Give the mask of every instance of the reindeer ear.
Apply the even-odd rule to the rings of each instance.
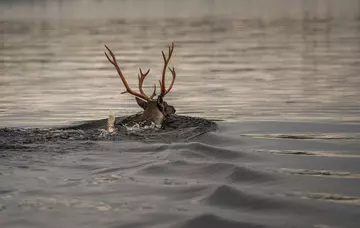
[[[147,106],[147,101],[145,101],[137,97],[135,97],[136,100],[138,105],[145,110]]]
[[[162,105],[163,101],[163,100],[162,96],[158,96],[157,101],[158,105]]]
[[[167,116],[171,114],[174,114],[176,112],[176,108],[175,110],[174,106],[169,105],[165,102],[163,103],[165,103],[164,107],[164,111]]]

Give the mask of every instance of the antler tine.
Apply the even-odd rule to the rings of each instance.
[[[138,84],[140,93],[144,95],[145,97],[146,95],[143,90],[143,83],[145,78],[148,74],[150,71],[150,69],[148,69],[144,74],[141,69],[142,68],[139,68],[140,74],[141,75],[138,75],[139,82]],[[154,90],[152,94],[149,98],[152,99],[156,94],[156,85],[154,85]]]
[[[169,67],[170,72],[171,70],[172,76],[172,81],[169,87],[166,91],[164,95],[162,96],[164,96],[169,92],[170,92],[174,84],[176,78],[176,74],[174,66],[173,68],[171,68]]]
[[[156,84],[154,84],[154,89],[152,95],[151,94],[150,99],[151,99],[155,98],[153,97],[156,96]]]
[[[150,71],[150,69],[148,69],[144,74],[141,69],[142,68],[139,68],[140,74],[140,76],[138,73],[138,84],[139,90],[141,94],[145,95],[145,94],[142,87],[143,85],[144,80],[146,76],[147,76]]]
[[[116,69],[126,89],[127,90],[122,93],[129,93],[133,95],[148,101],[151,99],[142,92],[140,90],[141,94],[134,91],[130,88],[123,74],[122,73],[120,68],[117,63],[116,58],[113,52],[105,45],[104,45],[109,52],[112,58],[112,60],[111,60],[106,52],[104,52],[108,60]],[[149,72],[149,70],[144,74],[146,74],[144,77],[144,79]],[[139,83],[140,85],[140,81],[139,79]]]
[[[164,65],[162,73],[162,77],[160,82],[161,92],[160,96],[165,96],[171,90],[175,80],[176,76],[175,69],[173,68],[169,68],[173,76],[173,79],[171,84],[169,88],[167,90],[165,87],[165,81],[166,69],[168,68],[168,64],[172,55],[174,48],[174,43],[172,43],[172,45],[168,47],[168,57],[166,58],[165,54],[162,50],[162,56],[164,61]]]

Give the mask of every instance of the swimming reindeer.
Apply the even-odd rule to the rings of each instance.
[[[139,122],[144,122],[148,125],[149,124],[154,123],[161,126],[166,118],[170,115],[176,112],[175,108],[165,102],[163,98],[170,92],[174,84],[176,77],[176,73],[174,67],[168,67],[170,59],[172,55],[174,48],[174,43],[168,48],[168,54],[167,58],[165,54],[162,50],[162,55],[164,62],[164,67],[163,67],[161,80],[159,80],[160,88],[160,93],[155,100],[156,93],[156,83],[154,86],[153,92],[150,97],[144,93],[143,88],[143,83],[146,77],[149,74],[150,70],[149,68],[144,74],[140,67],[138,77],[138,82],[139,92],[132,90],[126,80],[116,60],[114,53],[105,45],[106,48],[109,52],[111,59],[105,51],[105,55],[109,61],[116,69],[126,89],[122,94],[128,93],[134,96],[139,106],[144,109],[143,113],[134,121]],[[169,87],[166,90],[165,83],[165,78],[167,69],[169,69],[172,74],[172,81]]]

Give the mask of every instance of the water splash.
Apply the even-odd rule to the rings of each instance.
[[[153,121],[149,126],[146,121],[141,121],[141,122],[130,125],[122,125],[129,131],[133,131],[137,132],[151,129],[152,130],[156,130],[161,128],[161,125],[156,125]]]

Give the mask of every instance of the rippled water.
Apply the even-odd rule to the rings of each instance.
[[[185,1],[55,1],[6,1],[0,3],[3,13],[0,17],[1,40],[3,44],[0,48],[0,127],[46,127],[67,126],[82,121],[106,118],[111,109],[119,116],[133,114],[139,110],[133,98],[120,93],[123,87],[115,71],[103,54],[105,43],[114,51],[130,84],[136,87],[138,68],[152,68],[146,83],[146,91],[151,92],[152,83],[158,80],[162,65],[161,52],[173,41],[176,46],[171,64],[176,68],[178,77],[172,91],[165,99],[177,109],[178,114],[218,120],[218,130],[191,140],[176,140],[172,143],[143,143],[138,141],[80,140],[66,138],[53,142],[29,142],[12,140],[8,130],[0,130],[0,227],[278,227],[356,227],[360,222],[360,125],[360,1],[308,1],[304,0],[246,1],[189,0]]]

